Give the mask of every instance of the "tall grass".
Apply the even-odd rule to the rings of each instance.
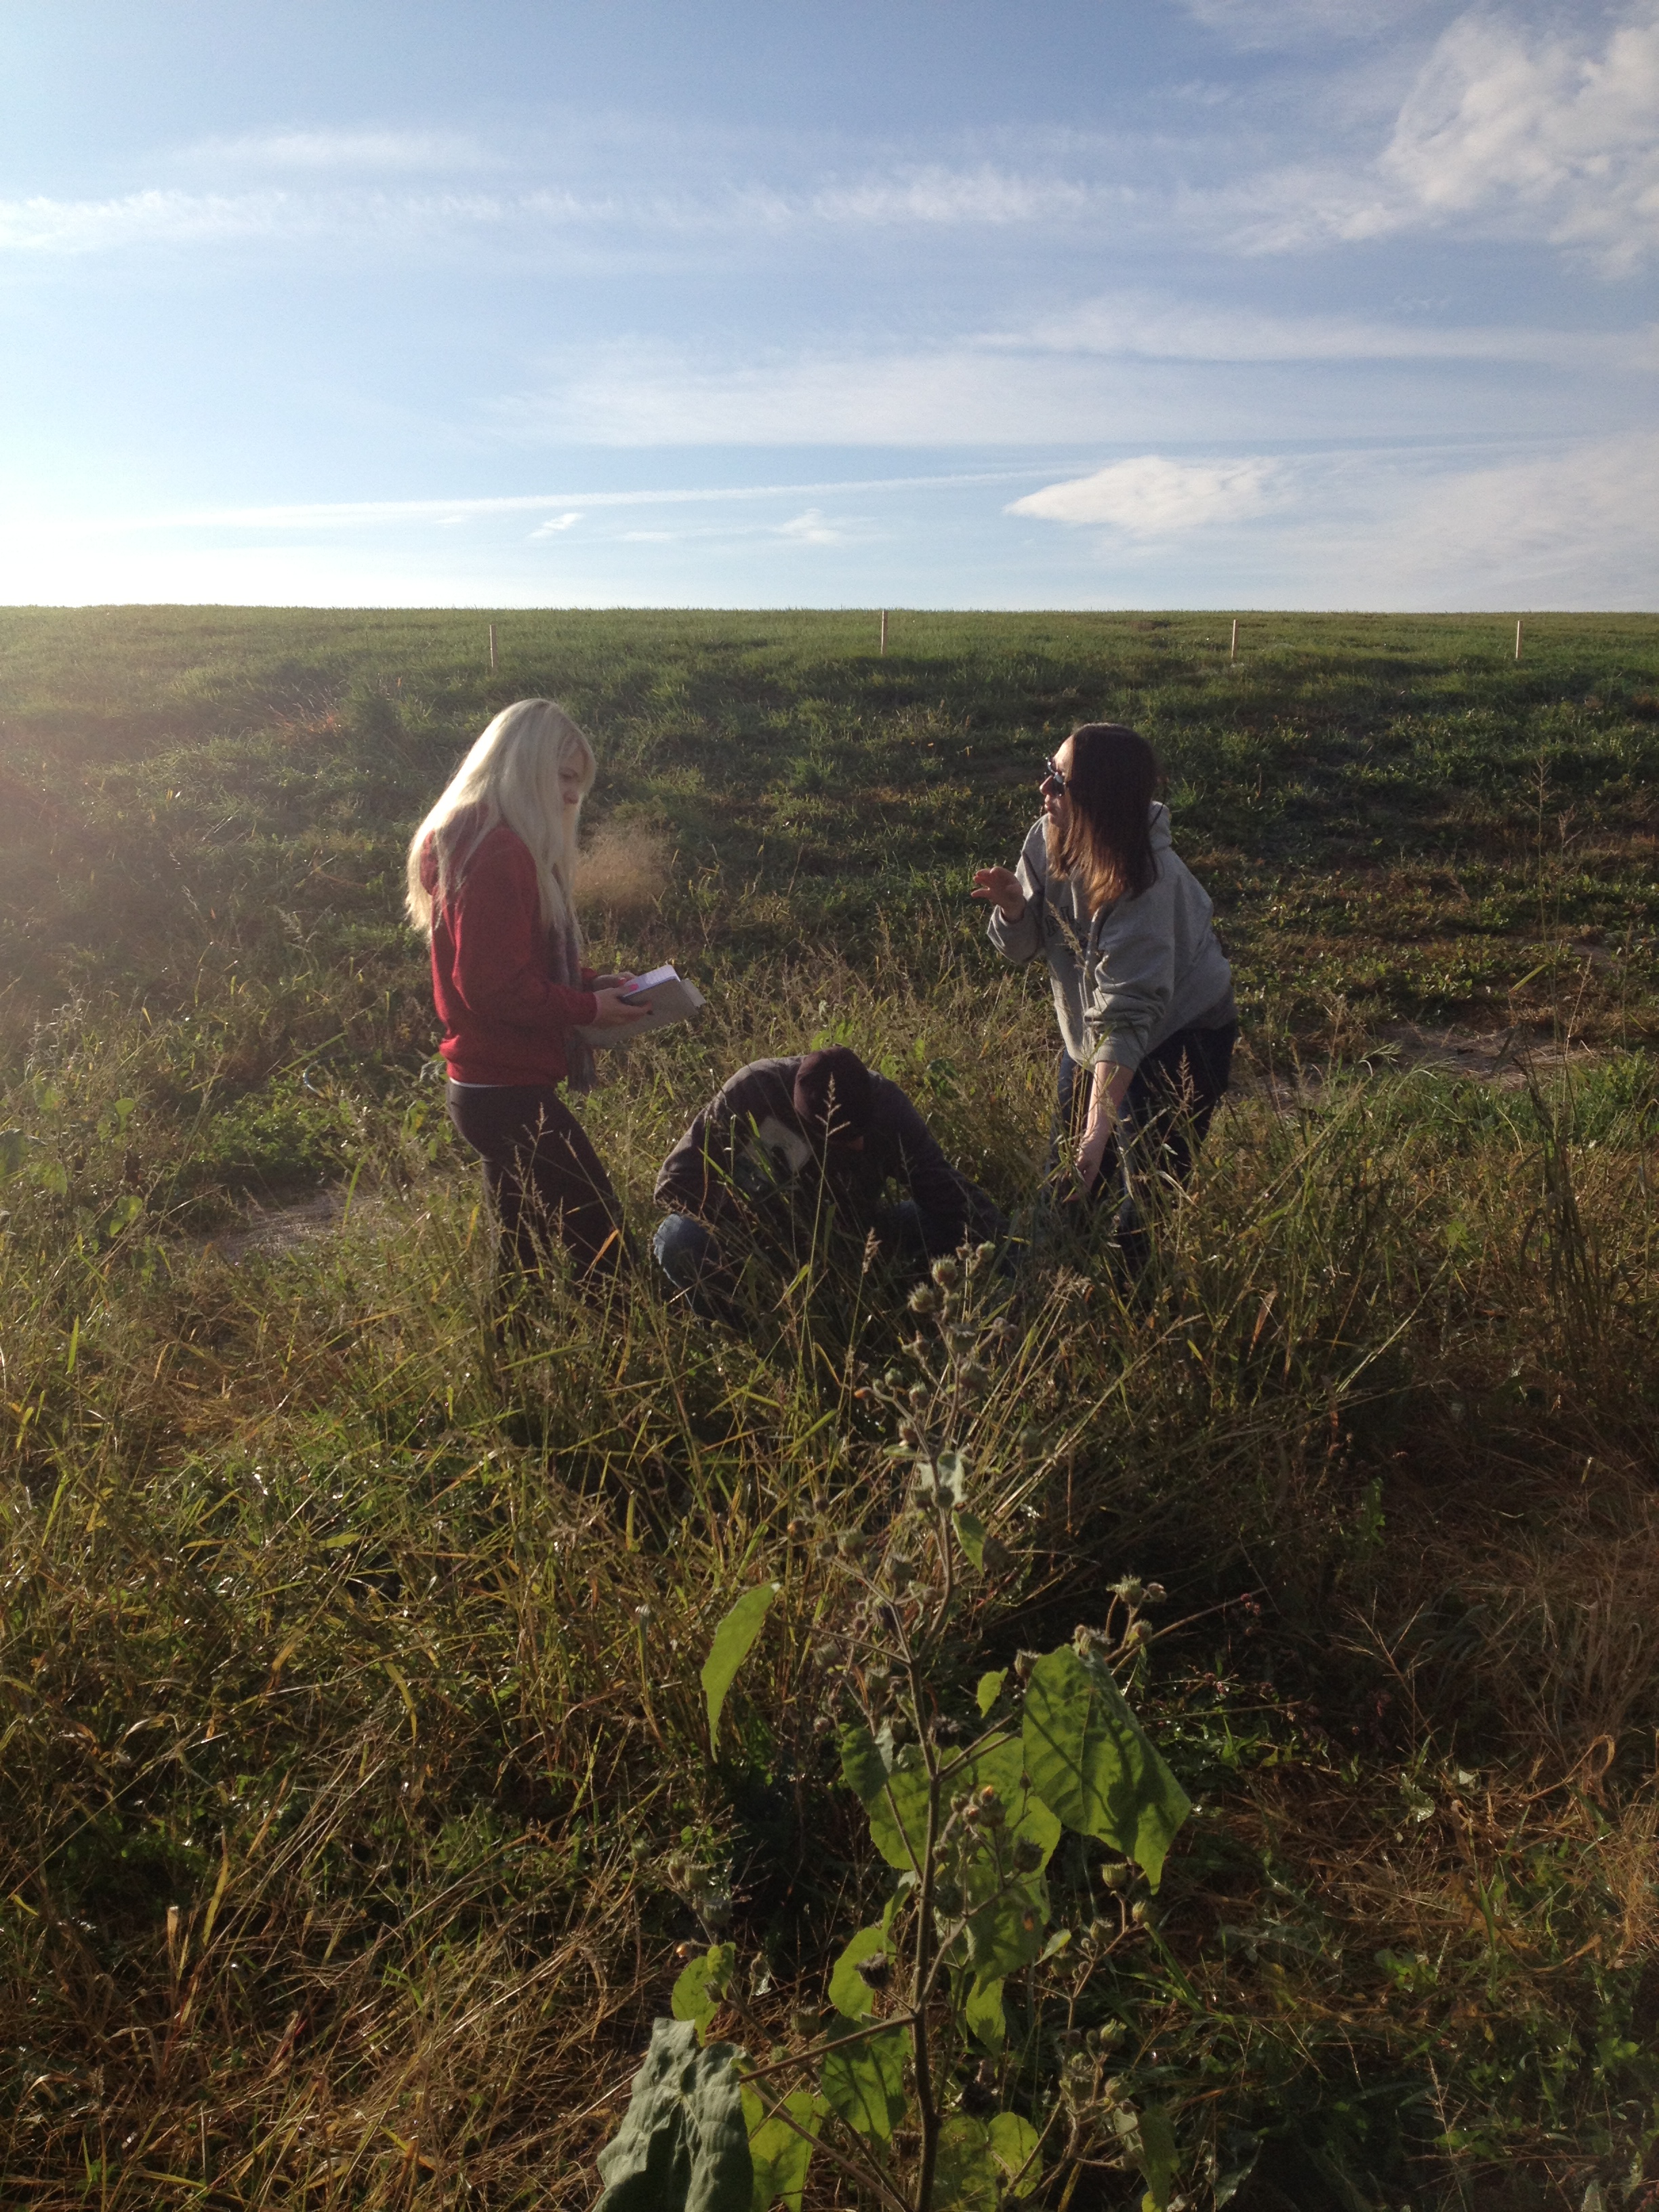
[[[395,917],[398,842],[481,710],[522,690],[563,690],[597,727],[607,768],[586,907],[604,959],[678,959],[710,995],[702,1021],[630,1048],[582,1111],[641,1231],[659,1160],[690,1115],[743,1060],[843,1038],[896,1077],[1026,1240],[1006,1340],[969,1437],[976,1503],[1008,1556],[967,1593],[957,1652],[964,1678],[1103,1615],[1109,1583],[1133,1571],[1169,1589],[1145,1712],[1197,1805],[1149,1919],[1126,1920],[1097,2032],[1130,2097],[1170,2109],[1192,2204],[1297,2205],[1643,2206],[1659,2098],[1655,1830],[1656,1085],[1641,781],[1651,626],[1572,630],[1521,682],[1452,624],[1289,632],[1239,676],[1206,663],[1203,623],[917,624],[915,653],[878,665],[830,619],[524,620],[495,699],[443,618],[210,617],[6,617],[12,804],[0,1239],[0,2164],[5,2202],[41,2208],[585,2206],[625,2081],[698,1923],[688,1869],[728,1889],[762,2008],[820,2001],[825,1963],[878,1893],[856,1808],[836,1785],[816,1630],[842,1601],[820,1544],[884,1522],[894,1480],[865,1379],[906,1359],[899,1285],[833,1245],[800,1279],[759,1285],[748,1332],[697,1325],[640,1283],[604,1316],[556,1291],[509,1349],[489,1329],[480,1194],[445,1120],[420,963]],[[969,860],[1012,849],[1027,754],[1106,681],[1152,717],[1182,776],[1183,841],[1224,899],[1252,1015],[1238,1089],[1138,1285],[1036,1203],[1052,1078],[1045,994],[987,960],[958,898]],[[1455,957],[1462,1022],[1503,1018],[1518,1083],[1475,1085],[1394,1062],[1387,1021],[1429,1018]],[[696,1679],[715,1620],[758,1578],[783,1585],[710,1757]],[[321,1233],[216,1244],[251,1192],[270,1206],[323,1185],[339,1204]],[[1537,836],[1536,737],[1605,859]],[[1127,2203],[1139,2183],[1103,2171],[1071,2203]],[[1079,1857],[1054,1882],[1079,1928],[1092,1873]],[[1378,861],[1357,825],[1374,799],[1396,841]],[[1554,1014],[1595,1053],[1552,1056]]]
[[[341,1121],[353,1208],[335,1234],[234,1267],[146,1216],[110,1233],[77,1193],[119,1181],[121,1055],[52,1060],[43,1042],[30,1083],[52,1087],[76,1179],[63,1191],[40,1156],[21,1170],[1,1256],[13,1476],[7,1495],[4,1957],[12,2064],[4,2169],[18,2203],[586,2203],[592,2153],[694,1920],[666,1866],[686,1851],[727,1880],[780,1993],[813,1992],[836,1929],[872,1876],[832,1789],[808,1629],[832,1599],[829,1569],[790,1534],[816,1493],[848,1529],[890,1510],[880,1433],[855,1396],[861,1363],[896,1356],[894,1305],[849,1258],[784,1289],[753,1340],[684,1322],[642,1286],[605,1320],[556,1297],[528,1346],[504,1357],[484,1324],[484,1230],[466,1166],[434,1129],[428,1085]],[[1294,1113],[1248,1094],[1225,1115],[1151,1278],[1126,1293],[1091,1244],[1048,1247],[1020,1285],[1016,1332],[970,1438],[982,1504],[1016,1559],[975,1597],[969,1664],[1099,1613],[1117,1572],[1155,1570],[1184,1618],[1160,1648],[1151,1711],[1202,1813],[1166,1884],[1160,1940],[1118,1984],[1123,2067],[1173,2103],[1190,2156],[1264,2133],[1276,2184],[1305,2202],[1322,2172],[1415,2197],[1482,2176],[1626,2176],[1646,2141],[1655,1635],[1648,1567],[1656,1278],[1652,1224],[1628,1192],[1653,1165],[1651,1079],[1619,1062],[1576,1087],[1495,1096],[1420,1076],[1354,1074]],[[660,1056],[635,1052],[593,1118],[640,1221],[656,1162],[707,1073],[819,1018],[908,1074],[951,1146],[1009,1201],[1028,1195],[1048,1059],[1035,1009],[969,1026],[966,986],[908,995],[896,969],[860,976],[821,958],[768,971]],[[709,1760],[695,1680],[714,1623],[739,1587],[770,1575],[785,1592],[736,1701],[736,1750]]]

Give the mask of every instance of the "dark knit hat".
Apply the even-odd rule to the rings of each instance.
[[[873,1086],[871,1071],[856,1054],[844,1046],[809,1052],[799,1062],[793,1085],[793,1101],[797,1116],[812,1135],[826,1133],[830,1142],[854,1141],[865,1134],[871,1117]]]

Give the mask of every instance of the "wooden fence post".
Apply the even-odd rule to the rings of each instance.
[[[884,609],[880,613],[879,650],[880,654],[884,656],[887,646],[887,611]]]
[[[1239,626],[1237,617],[1232,619],[1230,660],[1236,661],[1237,654],[1238,632]]]
[[[1522,659],[1522,619],[1516,618],[1514,656],[1516,662],[1519,663]]]
[[[495,625],[492,623],[489,626],[489,669],[492,673],[495,672],[497,664]]]

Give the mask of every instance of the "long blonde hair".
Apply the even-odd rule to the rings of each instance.
[[[560,782],[561,769],[579,766],[584,798],[597,774],[594,753],[584,732],[559,704],[542,698],[518,701],[498,714],[477,738],[445,790],[413,835],[406,861],[406,910],[416,930],[430,938],[436,908],[443,904],[483,837],[503,823],[523,841],[535,860],[543,927],[550,930],[574,925],[574,886],[580,805],[566,806]],[[429,842],[436,858],[436,890],[429,890],[422,878],[422,860]]]

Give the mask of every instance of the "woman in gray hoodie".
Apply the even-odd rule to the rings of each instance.
[[[989,904],[988,934],[1007,959],[1022,964],[1041,951],[1047,959],[1061,1035],[1055,1144],[1072,1139],[1075,1194],[1091,1200],[1121,1182],[1118,1236],[1130,1258],[1144,1258],[1146,1241],[1134,1185],[1148,1179],[1184,1179],[1227,1082],[1238,1025],[1229,964],[1214,933],[1211,901],[1172,849],[1168,809],[1154,798],[1160,772],[1152,748],[1131,728],[1097,722],[1076,728],[1048,763],[1042,787],[1043,812],[1029,832],[1017,867],[978,870],[971,896]]]

